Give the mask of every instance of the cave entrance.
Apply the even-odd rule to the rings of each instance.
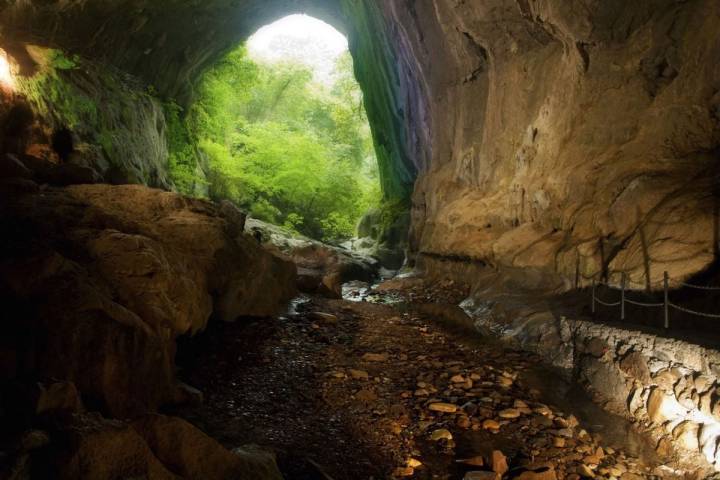
[[[216,200],[232,200],[256,219],[284,227],[292,232],[330,243],[340,243],[356,236],[356,228],[363,214],[379,205],[381,192],[377,160],[360,87],[354,76],[353,63],[346,37],[329,24],[310,16],[297,14],[288,16],[261,28],[244,43],[230,52],[204,76],[189,114],[189,122],[205,163],[207,195]]]

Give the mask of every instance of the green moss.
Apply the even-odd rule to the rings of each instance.
[[[381,181],[384,198],[391,202],[399,199],[405,201],[410,197],[416,175],[415,167],[408,151],[405,124],[406,120],[401,113],[409,110],[406,104],[407,93],[402,91],[399,77],[397,57],[392,47],[393,43],[388,37],[388,30],[382,13],[374,0],[342,0],[343,15],[351,19],[357,39],[351,47],[355,63],[355,72],[365,94],[365,105],[372,129],[374,142],[380,170]]]
[[[96,103],[91,99],[83,95],[76,89],[65,81],[54,69],[40,73],[28,79],[20,80],[18,89],[35,105],[37,110],[42,116],[50,117],[72,129],[76,129],[84,125],[93,124],[97,122],[98,111]]]
[[[103,131],[98,134],[98,141],[101,147],[107,156],[111,158],[115,156],[115,140],[111,133],[107,131]]]
[[[406,240],[410,207],[410,201],[406,198],[397,198],[395,199],[387,199],[382,202],[378,210],[374,213],[376,220],[374,231],[374,239],[380,244],[393,247],[403,244]]]
[[[183,110],[178,104],[172,101],[162,102],[166,121],[166,136],[168,144],[168,171],[171,180],[178,191],[184,194],[194,196],[205,196],[201,194],[207,184],[199,166],[197,151],[191,138],[190,132],[184,119]]]
[[[78,67],[81,61],[79,55],[74,55],[71,57],[67,57],[62,51],[54,49],[49,49],[49,62],[52,67],[57,70],[70,70],[74,69]]]
[[[58,50],[28,47],[28,52],[38,65],[37,73],[31,77],[21,77],[17,79],[17,87],[20,94],[24,95],[33,106],[36,114],[53,128],[69,128],[76,135],[80,142],[101,147],[104,160],[98,166],[104,169],[111,167],[117,179],[165,187],[166,181],[164,170],[166,158],[156,153],[163,153],[161,132],[156,130],[159,125],[157,118],[159,107],[149,95],[135,87],[131,79],[107,66],[86,61],[75,55],[70,56]],[[157,154],[152,159],[150,152]]]

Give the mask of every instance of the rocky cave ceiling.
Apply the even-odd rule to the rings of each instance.
[[[0,13],[4,48],[17,41],[56,45],[136,75],[168,97],[189,102],[193,84],[206,67],[261,26],[289,13],[305,12],[328,21],[348,35],[374,133],[386,194],[392,197],[413,197],[410,249],[421,256],[459,258],[522,271],[531,284],[551,280],[567,288],[598,272],[625,270],[638,282],[649,276],[655,282],[666,268],[680,278],[706,268],[714,259],[713,232],[717,230],[714,212],[717,151],[720,140],[720,41],[717,36],[720,6],[715,0],[676,1],[672,0],[523,0],[307,1],[86,1],[6,1]],[[651,272],[646,268],[649,259],[659,266]]]

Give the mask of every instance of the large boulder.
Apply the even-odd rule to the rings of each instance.
[[[247,220],[246,225],[248,230],[256,240],[278,256],[290,260],[298,266],[298,288],[302,291],[308,293],[317,293],[333,298],[340,298],[342,294],[342,285],[347,282],[355,280],[370,282],[376,278],[381,266],[375,258],[346,249],[330,245],[301,236],[294,235],[282,228],[252,218]]]
[[[247,447],[231,452],[190,424],[178,418],[155,415],[144,417],[131,423],[105,419],[97,415],[83,415],[74,417],[71,423],[52,432],[52,438],[49,446],[31,456],[31,464],[36,469],[49,469],[48,476],[43,478],[102,480],[111,479],[144,478],[151,480],[282,480],[273,455],[253,447]]]
[[[403,202],[385,203],[381,208],[372,210],[364,215],[358,226],[358,238],[348,243],[349,247],[363,254],[377,258],[382,266],[390,270],[399,270],[406,261],[406,256],[408,233],[410,226],[410,207]]]
[[[158,459],[172,471],[184,478],[195,479],[282,480],[282,476],[278,470],[273,455],[251,446],[239,448],[231,452],[225,449],[216,441],[199,431],[194,426],[180,419],[158,415],[151,415],[134,422],[133,427],[143,438]]]
[[[0,184],[0,221],[7,226],[0,240],[0,294],[6,306],[3,318],[4,334],[0,344],[2,382],[21,379],[73,381],[90,404],[121,417],[151,410],[178,397],[174,375],[175,338],[203,330],[211,316],[228,322],[244,316],[267,316],[276,313],[295,293],[295,266],[266,252],[253,239],[241,234],[237,218],[223,216],[221,209],[214,204],[140,186],[88,185],[42,189],[24,179],[22,185],[13,180]]]

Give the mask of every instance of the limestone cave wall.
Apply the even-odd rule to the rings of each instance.
[[[588,284],[591,275],[606,274],[616,283],[622,270],[628,273],[634,289],[658,283],[665,270],[679,280],[704,268],[717,258],[718,149],[720,137],[720,68],[717,63],[720,53],[720,4],[712,1],[509,1],[457,2],[440,0],[416,3],[419,18],[435,27],[423,25],[411,44],[432,100],[432,162],[419,175],[414,194],[412,244],[419,256],[457,258],[488,264],[499,269],[518,270],[528,285],[565,289]],[[408,11],[396,13],[403,24],[408,23]]]

